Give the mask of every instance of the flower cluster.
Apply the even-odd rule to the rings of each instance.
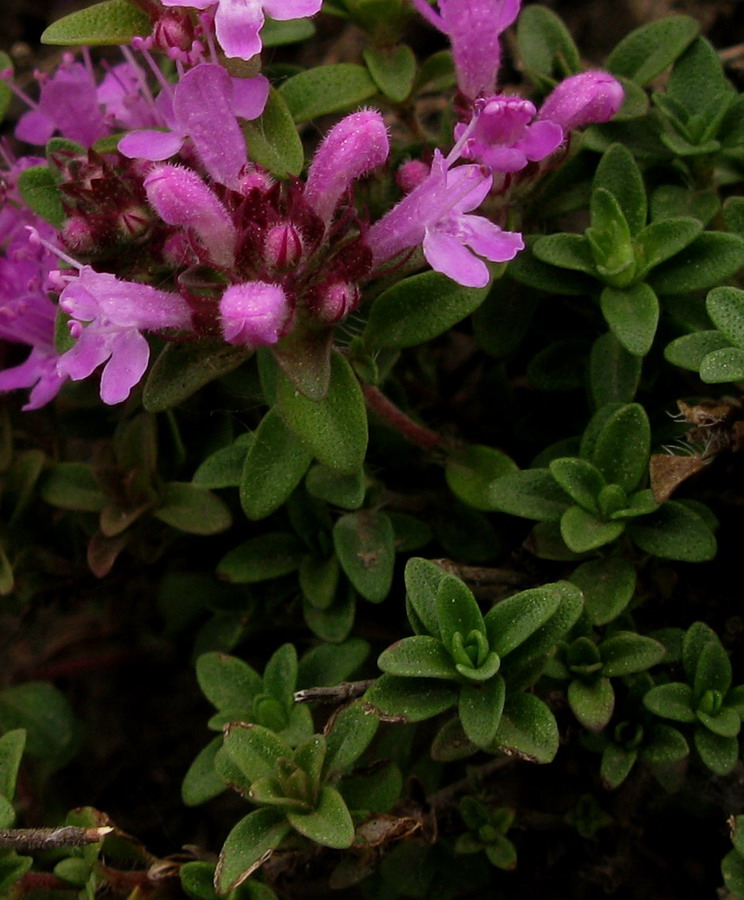
[[[248,157],[244,128],[264,113],[271,86],[263,74],[235,78],[220,60],[217,43],[226,57],[248,60],[259,54],[265,13],[280,21],[316,14],[321,0],[267,0],[247,4],[224,0],[163,0],[150,35],[134,39],[118,65],[108,65],[100,84],[88,53],[79,61],[67,54],[53,75],[39,75],[38,101],[13,88],[30,107],[17,123],[15,137],[34,146],[62,137],[47,155],[62,214],[56,228],[25,207],[16,186],[26,168],[46,165],[42,158],[7,159],[6,198],[0,217],[0,238],[5,249],[0,284],[0,338],[32,348],[27,359],[0,372],[0,390],[31,387],[30,409],[49,401],[66,381],[86,378],[102,366],[101,397],[105,403],[122,403],[143,377],[150,359],[147,332],[193,340],[206,335],[249,348],[275,345],[294,328],[333,326],[359,306],[365,282],[394,268],[419,246],[431,268],[468,287],[485,287],[491,275],[484,261],[510,261],[524,246],[520,233],[501,229],[499,207],[492,205],[490,216],[473,213],[503,188],[505,176],[553,155],[571,129],[610,118],[622,103],[622,87],[602,71],[576,75],[559,84],[540,108],[522,97],[495,93],[502,32],[516,19],[520,0],[440,0],[438,13],[424,0],[413,0],[424,17],[450,36],[461,96],[467,100],[467,115],[455,128],[453,149],[409,162],[398,178],[408,193],[374,222],[354,201],[354,185],[387,162],[390,139],[380,111],[365,108],[343,118],[323,137],[304,179],[278,180]],[[62,316],[72,346],[55,344],[55,322]],[[176,69],[169,79],[155,54],[164,50]],[[111,137],[125,130],[113,153]],[[55,253],[66,265],[56,270]]]

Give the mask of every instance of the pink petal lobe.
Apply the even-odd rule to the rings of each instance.
[[[130,330],[116,335],[111,343],[111,356],[101,375],[100,392],[101,399],[108,405],[120,403],[127,399],[131,390],[141,379],[147,367],[150,352],[147,340],[137,330]]]
[[[174,132],[151,130],[148,129],[130,132],[119,141],[118,148],[123,155],[132,159],[146,159],[152,161],[162,161],[176,155],[183,145],[183,136]]]
[[[460,218],[460,232],[462,240],[478,254],[494,262],[503,262],[513,259],[519,251],[525,247],[521,233],[504,231],[485,217],[472,215]]]
[[[215,27],[218,40],[227,57],[248,60],[260,52],[262,46],[259,33],[264,21],[261,0],[220,0],[215,17]]]
[[[247,120],[255,119],[263,113],[269,94],[270,84],[267,78],[261,74],[252,78],[245,79],[237,78],[232,79],[233,90],[232,99],[232,107],[235,114],[240,117]]]
[[[274,19],[279,20],[287,20],[312,16],[319,12],[322,4],[322,0],[264,0],[263,5],[265,12]]]
[[[423,241],[423,251],[425,257],[433,269],[447,276],[461,285],[469,287],[483,287],[488,284],[490,274],[485,264],[472,253],[454,236],[448,233],[431,229],[427,231]]]

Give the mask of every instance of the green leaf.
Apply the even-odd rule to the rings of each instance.
[[[340,63],[335,65],[317,66],[300,73],[288,79],[281,85],[279,92],[295,122],[305,122],[323,115],[344,111],[367,100],[377,93],[377,87],[364,67],[350,63]],[[249,153],[252,159],[251,149],[249,144]]]
[[[706,298],[706,308],[713,323],[719,331],[731,344],[738,348],[744,348],[744,291],[734,287],[720,287],[711,291]]]
[[[630,78],[642,85],[647,84],[667,69],[684,51],[697,36],[700,29],[698,22],[690,17],[681,15],[675,15],[652,22],[634,30],[619,42],[607,58],[606,66],[613,74]]]
[[[221,850],[215,874],[215,886],[219,894],[226,894],[235,889],[247,879],[268,857],[281,842],[291,829],[282,812],[272,808],[263,808],[254,811],[239,821],[230,832]]]
[[[334,555],[324,559],[307,553],[301,560],[299,571],[299,578],[300,586],[303,596],[309,604],[318,609],[323,610],[327,609],[336,601],[340,572],[339,559]]]
[[[463,640],[467,640],[468,636],[475,631],[485,636],[486,632],[483,617],[471,591],[460,579],[453,575],[447,575],[439,584],[436,597],[436,611],[441,643],[451,651],[455,634],[460,634]]]
[[[331,605],[321,609],[313,606],[304,598],[303,603],[303,614],[306,623],[313,633],[322,640],[334,643],[339,643],[346,640],[354,623],[356,604],[356,593],[350,586],[347,591],[341,591]]]
[[[143,391],[143,407],[150,412],[162,412],[181,403],[206,384],[218,377],[234,370],[254,353],[250,348],[229,345],[223,341],[203,339],[195,342],[173,342],[166,344],[150,370]]]
[[[583,235],[568,233],[556,233],[539,238],[534,244],[533,251],[537,259],[556,267],[582,272],[595,278],[597,273],[594,257],[589,243]]]
[[[436,601],[438,589],[444,579],[448,577],[448,573],[434,563],[420,558],[411,558],[406,565],[404,575],[407,597],[415,614],[429,634],[439,639],[440,633]]]
[[[263,689],[283,705],[288,710],[292,708],[294,701],[293,697],[296,686],[298,667],[297,653],[294,646],[290,643],[285,643],[275,651],[265,666],[263,677]]]
[[[57,463],[40,481],[40,491],[42,499],[51,505],[63,508],[88,512],[100,512],[106,504],[106,498],[93,476],[91,467],[83,463],[69,462]]]
[[[727,737],[715,734],[705,728],[699,727],[694,730],[693,739],[697,751],[704,765],[714,774],[722,776],[729,774],[735,767],[739,754],[739,743],[737,737]]]
[[[548,706],[534,694],[517,693],[507,699],[493,745],[501,750],[532,762],[541,763],[551,763],[558,749],[559,739],[557,723]]]
[[[694,673],[693,691],[695,697],[698,701],[705,692],[714,690],[724,696],[728,692],[732,681],[732,670],[730,660],[719,639],[707,641],[701,648],[697,658]]]
[[[637,273],[638,278],[644,278],[651,269],[674,256],[695,240],[702,230],[702,222],[695,218],[687,217],[667,218],[651,223],[637,236],[636,243],[640,267]]]
[[[528,237],[526,242],[527,246],[509,263],[508,274],[517,281],[525,285],[550,294],[580,295],[584,296],[592,294],[596,287],[596,280],[586,274],[556,267],[543,262],[534,255],[533,248],[535,240]]]
[[[31,868],[34,861],[33,857],[29,856],[20,856],[14,851],[5,851],[0,858],[0,893],[7,893]],[[12,896],[12,892],[8,895]]]
[[[600,677],[594,680],[586,682],[576,679],[569,684],[567,695],[568,704],[579,722],[590,731],[601,731],[609,721],[612,715],[615,700],[614,692],[608,677]]]
[[[395,554],[394,533],[392,524],[384,512],[371,510],[363,510],[341,516],[336,522],[333,529],[334,547],[342,568],[358,592],[370,602],[380,603],[388,595],[392,582]]]
[[[640,169],[632,153],[625,145],[618,143],[610,146],[603,155],[597,168],[593,182],[592,209],[592,225],[595,226],[595,194],[603,189],[607,190],[615,198],[632,234],[638,236],[646,224],[647,216],[647,203],[645,187]]]
[[[236,722],[227,726],[224,737],[223,748],[229,758],[249,782],[262,778],[269,778],[274,776],[276,760],[281,757],[292,758],[291,748],[271,730],[258,725]]]
[[[279,407],[287,425],[303,440],[321,462],[330,468],[350,474],[356,472],[361,468],[367,448],[367,417],[363,396],[358,382],[348,362],[339,353],[333,352],[331,360],[331,378],[327,395],[323,400],[315,402],[301,395],[283,373],[279,373],[277,380],[277,396]]]
[[[650,726],[648,742],[641,748],[640,753],[642,759],[652,765],[667,766],[684,758],[689,754],[689,747],[686,740],[678,730],[663,723],[656,722]]]
[[[458,675],[449,652],[441,641],[428,635],[419,635],[401,639],[384,650],[380,655],[377,662],[382,671],[391,675],[413,678],[433,678],[449,680],[458,680]]]
[[[628,534],[639,547],[646,552],[662,558],[690,562],[702,562],[712,559],[716,552],[716,539],[708,526],[703,519],[688,507],[677,501],[665,501],[657,512],[649,516],[634,520],[628,527]]]
[[[563,490],[570,496],[572,500],[586,510],[594,513],[598,512],[597,499],[605,483],[603,476],[595,466],[585,460],[572,457],[562,457],[551,461],[549,465],[550,472]]]
[[[450,490],[462,501],[472,507],[484,511],[492,511],[493,507],[489,503],[488,494],[495,480],[517,470],[517,466],[512,459],[499,450],[482,445],[470,444],[448,455],[445,467],[445,477]]]
[[[401,103],[408,97],[411,92],[416,74],[416,58],[410,47],[404,44],[398,44],[394,46],[367,47],[363,51],[363,57],[372,78],[380,92],[396,103]]]
[[[312,812],[304,813],[287,811],[287,819],[296,831],[318,844],[337,849],[343,849],[352,845],[354,837],[354,826],[346,804],[336,789],[326,786],[321,789],[318,805]]]
[[[547,85],[580,71],[581,65],[579,53],[571,36],[563,22],[553,11],[542,5],[532,5],[522,10],[517,23],[517,45],[522,63],[533,79],[540,75]]]
[[[163,488],[159,505],[153,512],[154,517],[177,529],[191,534],[204,535],[211,535],[227,530],[233,521],[229,509],[223,500],[211,492],[188,482],[169,482]]]
[[[739,897],[744,896],[744,855],[740,853],[736,848],[725,855],[721,863],[721,871],[725,886],[734,896]]]
[[[697,332],[680,337],[668,344],[664,353],[665,359],[673,365],[694,371],[698,371],[706,357],[713,352],[724,349],[732,349],[724,336],[717,330]]]
[[[704,727],[714,734],[723,737],[729,738],[736,737],[739,733],[741,729],[741,718],[734,710],[724,707],[717,713],[713,715],[709,715],[699,709],[696,712],[697,717]]]
[[[658,295],[684,293],[714,286],[736,274],[744,264],[744,239],[736,235],[717,232],[705,232],[700,235],[681,252],[668,261],[655,268],[646,279]]]
[[[615,632],[600,645],[600,653],[603,663],[602,674],[611,677],[622,676],[644,671],[660,662],[666,655],[666,650],[663,645],[649,637],[626,631]]]
[[[604,785],[610,789],[616,789],[627,778],[637,759],[638,755],[638,750],[629,750],[610,744],[604,749],[600,767],[600,777]]]
[[[403,777],[398,766],[389,760],[387,760],[343,778],[338,787],[348,807],[353,811],[367,813],[372,812],[387,813],[397,804],[403,790]],[[357,835],[354,842],[359,843],[359,835]]]
[[[259,118],[243,124],[248,154],[252,162],[263,167],[279,178],[299,175],[304,164],[304,149],[293,120],[292,114],[282,94],[272,87],[262,114]]]
[[[369,654],[370,646],[366,640],[354,637],[340,644],[320,644],[308,650],[299,661],[297,683],[300,688],[336,685],[348,679],[362,664]],[[329,741],[329,754],[331,753]]]
[[[327,750],[323,771],[326,778],[351,771],[359,757],[365,752],[377,732],[379,722],[377,718],[367,711],[361,701],[356,701],[343,707],[333,716],[328,725],[326,734]]]
[[[219,561],[217,568],[217,576],[234,583],[253,583],[279,577],[294,571],[298,568],[302,554],[302,547],[297,539],[292,535],[279,532],[271,532],[249,540],[230,551]]]
[[[199,656],[196,663],[196,675],[200,688],[209,701],[218,709],[235,711],[242,710],[248,711],[253,698],[263,690],[263,681],[260,675],[249,665],[242,660],[222,653],[210,652]]]
[[[441,273],[430,271],[404,279],[385,291],[374,301],[363,337],[365,345],[372,350],[381,348],[401,349],[422,344],[447,331],[454,325],[475,311],[487,296],[490,287],[474,288],[463,287]]]
[[[221,794],[226,788],[225,782],[215,770],[215,758],[222,745],[222,736],[215,738],[200,751],[191,764],[184,777],[181,789],[181,798],[184,804],[190,807],[199,805]]]
[[[720,643],[720,639],[712,628],[704,622],[696,621],[690,625],[683,635],[681,650],[681,655],[685,673],[691,685],[694,681],[699,659],[704,648],[710,643]]]
[[[458,692],[457,686],[433,679],[412,679],[383,674],[367,691],[363,699],[364,704],[372,712],[384,719],[392,719],[397,722],[419,722],[437,715],[452,707],[457,702]]]
[[[723,100],[726,94],[734,94],[725,76],[721,60],[714,48],[704,37],[697,37],[676,61],[667,86],[667,96],[685,110],[687,114],[685,123],[691,131],[695,114],[701,114],[705,120],[722,116],[726,104]],[[717,102],[712,102],[714,97]]]
[[[48,682],[30,681],[10,687],[0,691],[0,731],[7,732],[26,729],[26,753],[55,767],[66,763],[77,749],[79,730],[68,701],[64,694]]]
[[[672,682],[654,687],[644,695],[643,700],[644,706],[651,712],[661,717],[688,724],[696,722],[696,716],[693,707],[693,694],[690,686],[680,682]]]
[[[42,33],[40,40],[45,44],[68,46],[88,45],[92,46],[129,44],[132,38],[136,36],[146,37],[152,32],[152,28],[149,16],[126,0],[108,0],[72,13],[53,23]]]
[[[305,18],[278,21],[266,16],[261,32],[261,43],[263,47],[285,46],[289,44],[302,42],[314,36],[316,32],[315,26],[311,19]]]
[[[559,519],[571,501],[569,497],[557,483],[548,469],[533,469],[519,471],[499,478],[491,486],[488,499],[492,509],[539,521],[550,521]]]
[[[501,657],[505,657],[518,647],[551,618],[561,604],[561,592],[553,589],[555,585],[544,586],[523,591],[496,604],[486,615],[484,619],[489,645]]]
[[[205,458],[192,477],[192,483],[201,488],[214,489],[229,487],[236,487],[240,484],[241,474],[247,450],[253,441],[253,433],[245,432],[233,441],[229,446],[223,447]]]
[[[612,542],[620,536],[625,529],[625,523],[616,521],[605,522],[580,507],[575,505],[566,510],[561,519],[561,535],[567,546],[576,553],[583,553],[600,547]]]
[[[744,349],[736,347],[729,347],[716,350],[706,356],[700,365],[700,379],[707,383],[722,383],[740,381],[744,376]]]
[[[628,404],[613,411],[605,419],[597,434],[591,452],[587,455],[591,461],[602,473],[609,484],[618,484],[628,493],[638,488],[647,471],[650,448],[650,426],[645,410],[638,404]]]
[[[240,482],[240,502],[249,519],[257,520],[266,517],[282,505],[302,479],[312,459],[312,454],[302,442],[296,439],[276,409],[270,409],[263,418],[245,457]]]
[[[8,731],[0,737],[0,795],[12,801],[15,791],[17,778],[19,769],[26,743],[27,734],[24,729],[14,729]]]
[[[500,723],[506,696],[506,686],[502,675],[497,675],[481,684],[466,684],[461,687],[458,703],[458,713],[465,734],[470,742],[481,748],[487,748],[494,740]]]
[[[4,120],[13,98],[13,94],[7,82],[3,81],[0,84],[0,123]]]
[[[600,300],[603,316],[620,343],[629,353],[639,356],[645,356],[651,348],[659,319],[659,302],[653,290],[644,282],[624,289],[619,289],[607,286],[603,289]]]
[[[319,464],[310,469],[305,480],[305,485],[308,491],[312,496],[344,509],[353,510],[357,509],[363,504],[367,486],[365,473],[362,468],[353,473],[342,473]]]
[[[57,185],[57,181],[51,167],[44,165],[37,165],[23,169],[18,176],[17,187],[23,201],[32,211],[58,229],[64,224],[65,215],[62,203],[62,198]]]
[[[607,403],[628,403],[633,400],[640,380],[642,364],[641,358],[628,352],[611,331],[597,338],[592,346],[588,369],[589,391],[592,405],[595,410]]]
[[[319,401],[326,396],[330,380],[331,368],[332,330],[328,328],[311,327],[307,324],[300,322],[278,343],[272,347],[270,353],[279,365],[286,376],[299,391],[310,400]]]
[[[703,190],[693,191],[678,185],[662,185],[654,190],[651,197],[651,217],[652,221],[681,217],[692,217],[697,219],[705,226],[709,224],[721,207],[720,199],[715,192]],[[737,229],[727,225],[725,230],[740,233]],[[742,198],[729,198],[733,200]],[[724,207],[724,220],[726,215]]]
[[[569,580],[583,590],[585,609],[592,623],[596,625],[603,625],[613,620],[626,608],[634,593],[636,585],[636,570],[632,563],[624,559],[612,557],[585,562],[575,569]]]

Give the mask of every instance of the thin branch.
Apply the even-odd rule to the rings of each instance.
[[[431,560],[445,571],[458,577],[469,585],[485,586],[502,585],[520,587],[530,583],[531,579],[526,574],[507,569],[461,565],[449,559],[444,558]]]
[[[361,696],[374,683],[375,679],[368,679],[355,682],[346,682],[330,687],[314,687],[295,692],[293,700],[297,703],[304,703],[313,702],[327,704],[339,704],[347,702]]]
[[[0,849],[14,849],[20,851],[43,850],[54,848],[82,846],[100,841],[115,829],[110,826],[87,828],[72,826],[66,826],[58,828],[9,829],[0,829]]]

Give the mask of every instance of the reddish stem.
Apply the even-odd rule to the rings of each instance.
[[[437,450],[443,448],[444,440],[439,434],[417,423],[402,411],[376,387],[370,385],[362,384],[362,388],[368,407],[405,438],[425,450]]]

